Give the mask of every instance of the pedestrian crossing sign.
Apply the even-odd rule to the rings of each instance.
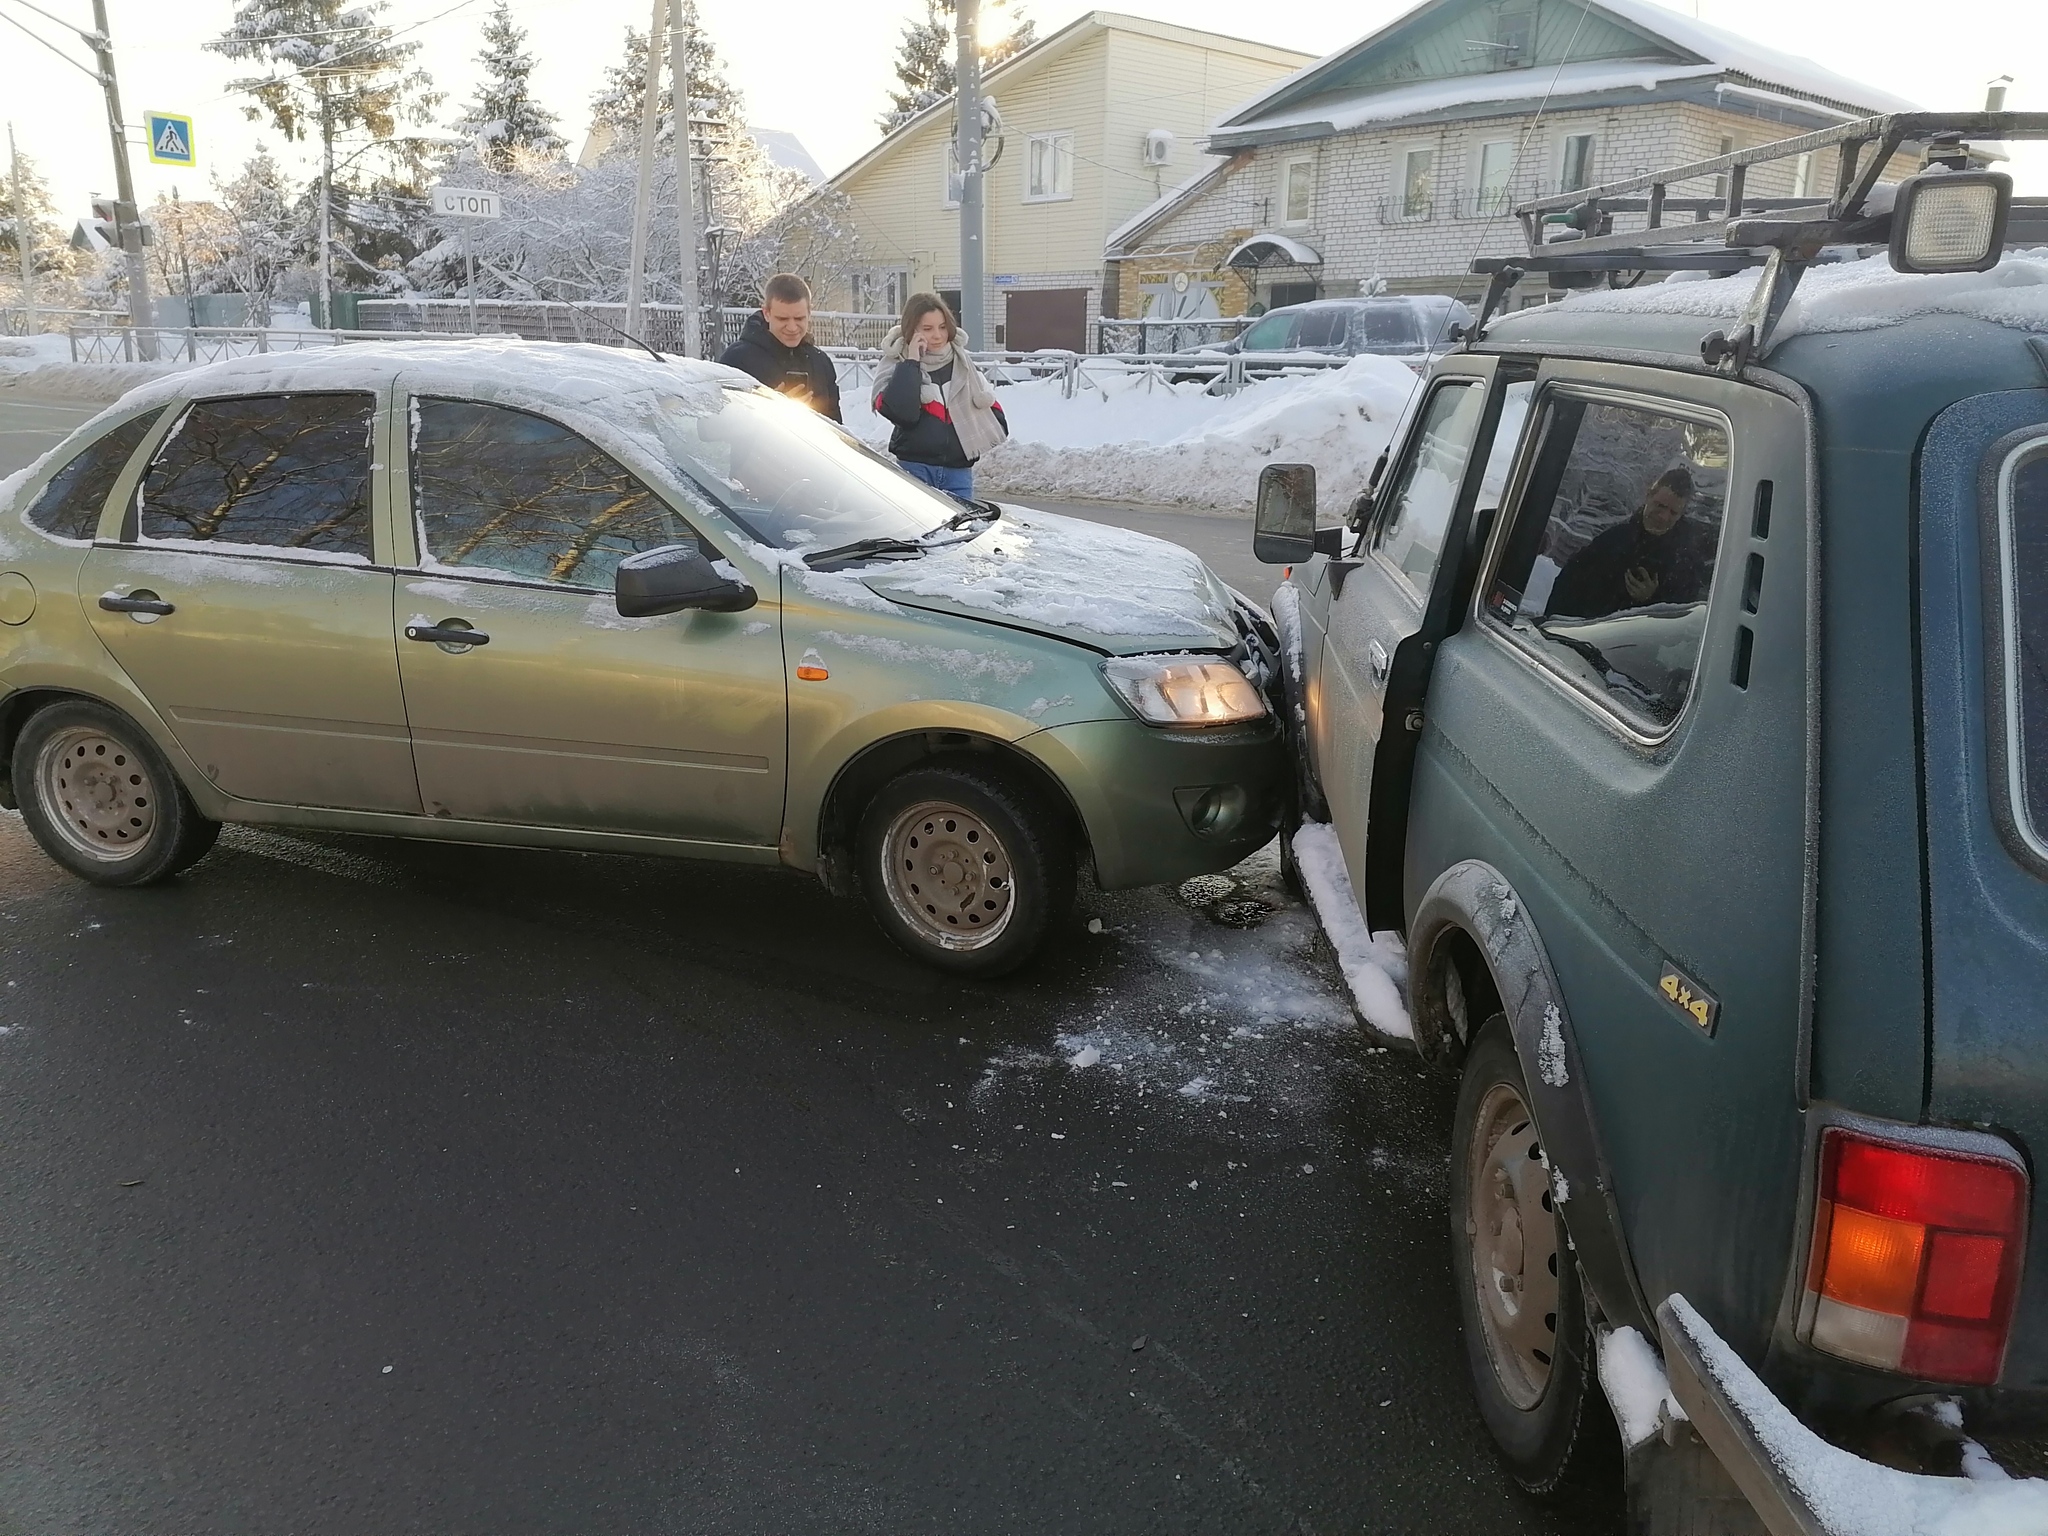
[[[148,135],[148,154],[151,163],[191,168],[197,165],[191,118],[175,114],[150,111],[145,113],[145,122]]]

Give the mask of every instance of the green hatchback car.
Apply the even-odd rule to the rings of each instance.
[[[1177,545],[1044,513],[939,496],[821,419],[730,370],[591,347],[512,343],[390,344],[237,360],[162,379],[133,392],[31,468],[0,484],[0,794],[54,860],[93,883],[134,886],[172,877],[206,854],[222,822],[784,864],[867,900],[881,926],[910,953],[956,973],[999,974],[1024,962],[1063,915],[1084,864],[1104,889],[1156,883],[1226,868],[1273,835],[1288,779],[1272,709],[1275,639],[1267,616]]]

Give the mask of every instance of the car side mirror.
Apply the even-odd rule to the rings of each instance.
[[[615,600],[617,611],[624,617],[653,617],[695,608],[715,612],[739,612],[755,606],[759,595],[724,560],[708,558],[696,541],[687,541],[642,552],[623,559],[616,569]]]
[[[1316,515],[1316,474],[1312,464],[1269,464],[1263,468],[1258,479],[1254,528],[1254,557],[1268,564],[1292,564],[1307,561],[1315,551]]]

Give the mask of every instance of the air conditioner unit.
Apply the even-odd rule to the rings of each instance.
[[[1175,136],[1170,130],[1155,128],[1145,135],[1143,161],[1147,166],[1163,166],[1170,160]]]

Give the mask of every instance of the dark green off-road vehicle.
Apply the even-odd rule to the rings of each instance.
[[[2048,1306],[2048,1228],[2036,1158],[2048,1149],[2048,248],[2048,207],[2013,199],[1993,141],[2048,136],[2048,113],[1882,117],[1522,208],[1531,255],[1498,263],[1478,329],[1431,371],[1404,431],[1344,529],[1316,529],[1311,475],[1275,466],[1261,485],[1260,556],[1295,565],[1275,607],[1289,655],[1303,817],[1330,823],[1369,926],[1406,935],[1408,1008],[1421,1055],[1461,1071],[1449,1213],[1473,1379],[1483,1416],[1520,1481],[1540,1492],[1570,1477],[1608,1398],[1628,1449],[1632,1525],[1645,1532],[2048,1532]],[[1745,198],[1748,168],[1797,155],[1835,171],[1828,201]],[[1490,319],[1522,275],[1583,291],[1562,303]],[[1719,179],[1719,205],[1673,225],[1667,191]],[[1897,154],[1925,168],[1880,184]]]

